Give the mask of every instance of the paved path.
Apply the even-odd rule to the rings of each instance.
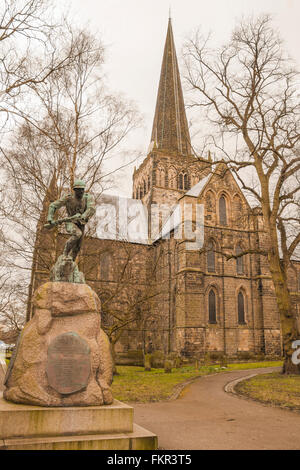
[[[157,434],[159,448],[180,450],[205,449],[300,449],[300,413],[263,405],[259,403],[239,398],[224,391],[225,385],[233,380],[256,373],[265,373],[278,369],[265,368],[224,373],[200,378],[186,388],[176,401],[147,404],[134,404],[134,422]]]

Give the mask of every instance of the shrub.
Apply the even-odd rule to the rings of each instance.
[[[164,367],[165,373],[171,373],[172,371],[172,361],[167,359],[166,359],[164,363]]]

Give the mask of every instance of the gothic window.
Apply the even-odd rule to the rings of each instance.
[[[209,318],[209,323],[216,323],[216,295],[214,290],[212,288],[209,292],[208,300]]]
[[[150,175],[148,175],[148,192],[150,190],[151,182]]]
[[[188,173],[180,173],[179,175],[178,188],[181,190],[188,190],[190,185],[189,178],[187,174]]]
[[[213,241],[209,241],[208,245],[207,256],[207,268],[208,272],[215,272],[215,247]]]
[[[144,195],[147,193],[146,182],[144,179],[143,183],[144,191]]]
[[[143,193],[143,188],[141,184],[140,187],[140,200],[142,198],[144,194]]]
[[[185,172],[184,177],[184,188],[185,190],[189,189],[189,183],[188,176]]]
[[[219,219],[220,225],[227,225],[227,220],[226,205],[226,201],[224,196],[221,196],[219,200]]]
[[[181,172],[179,175],[179,189],[183,189],[183,175]]]
[[[241,290],[238,294],[238,323],[241,324],[245,324],[245,301],[244,296],[242,291]]]
[[[244,272],[244,267],[243,256],[239,256],[241,257],[236,258],[236,264],[237,274],[243,274]],[[238,244],[236,248],[236,255],[242,254],[243,250],[240,244]]]

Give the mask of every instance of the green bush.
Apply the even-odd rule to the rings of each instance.
[[[167,359],[166,359],[164,363],[164,369],[165,373],[171,373],[172,371],[172,361]]]

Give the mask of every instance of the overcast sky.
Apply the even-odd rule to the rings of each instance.
[[[300,0],[140,0],[70,0],[71,11],[76,14],[78,23],[90,22],[91,29],[98,31],[103,41],[107,46],[107,70],[110,87],[125,94],[129,98],[135,101],[144,117],[144,126],[142,130],[136,133],[130,143],[143,150],[145,156],[149,145],[164,44],[166,35],[170,7],[177,54],[179,59],[184,39],[199,27],[205,32],[212,31],[217,45],[227,41],[236,21],[243,15],[257,15],[261,13],[271,13],[274,19],[274,26],[278,28],[281,36],[285,43],[285,48],[300,66],[299,28],[300,20]]]

